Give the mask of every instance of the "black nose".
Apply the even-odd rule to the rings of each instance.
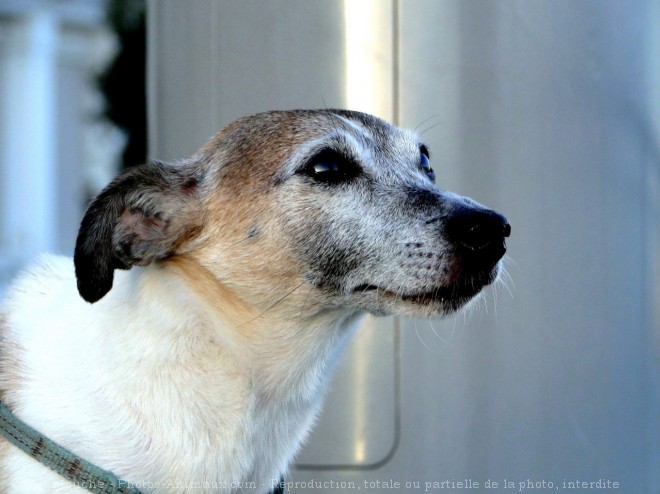
[[[506,253],[505,239],[511,232],[511,228],[506,218],[492,210],[462,207],[453,212],[446,223],[446,231],[449,238],[464,254],[488,261],[497,261]]]

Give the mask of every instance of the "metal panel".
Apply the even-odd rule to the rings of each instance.
[[[331,393],[326,400],[324,413],[298,458],[296,468],[303,470],[323,470],[374,469],[387,462],[396,451],[399,439],[400,419],[400,401],[399,331],[393,329],[393,321],[389,318],[369,318],[362,326],[347,349],[345,358],[334,379]]]

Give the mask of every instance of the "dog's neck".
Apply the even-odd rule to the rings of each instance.
[[[138,295],[141,304],[157,304],[156,310],[171,312],[172,331],[169,336],[174,343],[169,348],[193,350],[191,341],[200,344],[189,357],[203,366],[207,354],[209,364],[220,356],[232,360],[235,367],[242,375],[252,376],[250,391],[263,399],[280,401],[292,400],[299,403],[315,402],[342,351],[364,313],[339,310],[324,310],[302,314],[299,304],[289,304],[285,301],[272,307],[256,304],[252,305],[214,277],[211,273],[192,260],[182,257],[172,261],[132,270],[141,279],[137,284],[143,292],[143,296]],[[185,326],[181,327],[176,314],[187,313]],[[160,323],[158,333],[162,336],[165,328]],[[171,356],[186,359],[185,355]]]
[[[301,440],[305,437],[318,412],[329,375],[358,321],[359,314],[336,311],[321,311],[316,314],[287,319],[282,317],[283,305],[261,317],[254,317],[254,308],[248,307],[225,287],[196,271],[183,277],[181,262],[154,264],[119,273],[116,284],[135,289],[111,291],[99,304],[109,310],[121,304],[129,304],[136,309],[125,312],[133,319],[117,321],[115,334],[104,333],[101,346],[109,352],[106,391],[126,403],[125,409],[141,419],[135,425],[138,434],[148,434],[153,442],[164,443],[158,457],[149,459],[167,468],[177,461],[167,455],[167,441],[176,443],[181,452],[197,444],[200,436],[208,438],[208,452],[201,456],[196,471],[179,471],[180,478],[216,478],[219,474],[231,478],[278,478],[286,469]],[[259,472],[212,472],[207,464],[215,455],[238,455]],[[223,451],[227,445],[240,445],[241,451]],[[205,285],[204,303],[200,303],[198,290]],[[140,424],[159,424],[157,428],[144,429]],[[169,430],[182,432],[175,438],[169,436]],[[223,296],[222,304],[213,298]]]

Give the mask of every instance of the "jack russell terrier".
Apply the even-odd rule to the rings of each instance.
[[[90,203],[79,230],[74,259],[46,256],[18,279],[10,289],[0,315],[0,396],[8,411],[43,436],[23,451],[3,439],[0,443],[0,490],[10,493],[86,492],[77,476],[62,477],[34,459],[44,455],[43,437],[77,455],[65,469],[70,474],[83,470],[79,458],[113,474],[127,486],[146,492],[271,492],[285,472],[318,415],[329,374],[362,314],[441,316],[458,310],[497,278],[510,227],[505,217],[469,199],[438,188],[427,148],[416,134],[363,113],[329,109],[269,112],[243,118],[226,127],[194,155],[173,165],[155,162],[131,169],[116,178]]]

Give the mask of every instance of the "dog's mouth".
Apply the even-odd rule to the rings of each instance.
[[[464,277],[448,285],[440,285],[429,290],[418,291],[410,290],[393,290],[372,284],[366,283],[357,286],[352,292],[357,295],[372,294],[379,299],[422,307],[428,307],[437,306],[445,312],[451,312],[458,309],[481,292],[484,287],[494,282],[498,274],[498,270],[496,266],[494,269]]]
[[[478,294],[483,286],[460,286],[438,287],[426,292],[411,293],[391,291],[376,285],[364,284],[357,287],[353,293],[365,293],[372,292],[379,296],[398,299],[405,302],[409,302],[420,305],[427,305],[436,302],[443,302],[448,300],[470,298]]]

